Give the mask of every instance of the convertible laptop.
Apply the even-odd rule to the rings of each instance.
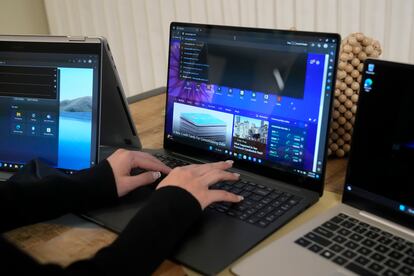
[[[414,165],[414,112],[412,106],[414,95],[411,87],[406,83],[414,74],[414,65],[410,65],[376,60],[366,60],[351,151],[343,194],[342,203],[248,258],[231,268],[236,275],[333,275],[347,275],[351,274],[368,275],[414,275],[414,192],[412,172]]]
[[[115,147],[141,147],[130,117],[121,85],[106,40],[101,38],[42,36],[0,36],[0,125],[2,129],[0,137],[0,180],[4,180],[30,160],[34,158],[39,158],[49,165],[71,173],[93,166],[99,161],[100,151],[104,157],[111,153]]]
[[[164,149],[151,152],[171,166],[235,159],[234,171],[241,173],[241,180],[236,183],[220,183],[211,188],[224,189],[245,197],[242,203],[233,205],[222,203],[214,204],[208,208],[199,224],[195,225],[175,253],[172,258],[203,274],[216,274],[277,229],[317,201],[323,190],[327,144],[327,136],[340,36],[335,34],[288,31],[179,23],[171,23],[170,36],[164,143]],[[124,198],[127,203],[108,209],[95,211],[88,214],[89,218],[115,231],[122,231],[143,203],[149,191],[143,187]]]

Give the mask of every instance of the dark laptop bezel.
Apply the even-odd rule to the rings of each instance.
[[[235,159],[235,167],[274,179],[283,181],[296,186],[316,192],[321,196],[323,193],[326,169],[327,158],[325,158],[322,165],[321,177],[318,179],[300,175],[289,172],[255,164],[251,162]],[[169,43],[171,41],[171,30],[173,26],[196,27],[212,29],[213,28],[237,31],[249,31],[270,33],[279,34],[288,34],[295,36],[313,37],[318,36],[322,38],[336,39],[337,43],[336,52],[338,56],[341,39],[339,34],[331,33],[307,32],[301,31],[277,30],[260,28],[238,27],[230,26],[198,24],[177,22],[172,22],[170,26]],[[201,158],[216,161],[228,159],[228,157],[216,153],[191,146],[167,139],[166,131],[167,121],[167,116],[165,116],[164,127],[164,132],[163,147],[167,150],[191,156],[195,158]],[[327,157],[328,145],[328,139],[329,131],[326,132],[324,153]],[[167,76],[166,107],[168,102],[169,68]],[[169,44],[168,59],[168,69],[170,66],[170,44]],[[329,104],[329,109],[331,109],[334,96],[332,94]],[[333,80],[336,80],[336,70],[333,70]],[[335,58],[334,68],[337,67],[338,58]],[[331,119],[331,112],[329,112],[328,119],[329,123]]]
[[[96,96],[96,112],[94,121],[96,125],[95,134],[95,142],[93,154],[91,157],[96,165],[99,161],[99,151],[101,126],[101,108],[102,80],[103,44],[100,38],[79,39],[75,37],[73,38],[65,36],[36,36],[14,35],[13,36],[5,35],[0,37],[0,51],[26,52],[47,53],[90,54],[94,54],[98,55],[100,64],[99,63],[98,84],[98,92]],[[17,169],[8,169],[0,168],[0,172],[13,173],[19,170]],[[65,168],[57,168],[64,171],[68,170]]]
[[[380,204],[371,198],[361,196],[354,192],[348,191],[346,187],[348,186],[350,176],[350,172],[352,169],[352,163],[353,157],[352,152],[349,157],[344,187],[343,191],[342,202],[355,208],[365,211],[394,222],[414,230],[414,217],[399,211],[392,209]],[[365,72],[365,68],[366,64],[370,63],[371,64],[375,64],[376,71],[380,67],[384,66],[401,67],[410,67],[414,72],[414,65],[394,62],[374,59],[367,59],[364,63],[364,68],[362,76],[361,83],[365,83],[364,82],[366,76]],[[361,116],[359,112],[357,112],[354,126],[358,126],[358,118]],[[359,128],[355,128],[353,135],[354,136],[359,134],[358,129]],[[355,142],[354,138],[351,143],[351,149]],[[364,97],[362,92],[359,97]]]

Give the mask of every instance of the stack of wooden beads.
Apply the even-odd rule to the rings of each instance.
[[[368,57],[377,58],[381,53],[381,47],[378,41],[368,37],[361,33],[353,33],[344,39],[341,44],[336,82],[334,95],[332,119],[328,144],[328,155],[334,155],[338,157],[344,157],[350,150],[351,140],[357,107],[361,77],[363,69],[363,63]]]

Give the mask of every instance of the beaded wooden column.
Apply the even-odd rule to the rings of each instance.
[[[363,63],[367,57],[377,58],[381,53],[381,47],[379,42],[361,33],[353,33],[344,39],[341,44],[339,58],[337,77],[334,94],[332,120],[331,125],[328,144],[328,155],[334,155],[340,157],[344,157],[350,150],[351,140],[357,107],[361,77],[363,69]]]

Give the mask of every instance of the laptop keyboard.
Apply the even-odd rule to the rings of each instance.
[[[243,201],[236,204],[225,202],[219,202],[209,205],[208,208],[213,211],[225,214],[234,218],[241,220],[259,227],[266,227],[271,223],[284,214],[300,202],[302,198],[292,194],[285,192],[240,178],[240,180],[236,182],[223,182],[217,183],[211,186],[210,189],[218,189],[225,190],[244,197]],[[177,159],[170,156],[159,154],[155,154],[156,157],[172,168],[179,166],[183,166],[191,164]]]
[[[402,275],[414,275],[414,247],[413,243],[361,221],[341,213],[321,225],[294,242],[299,245],[339,265],[344,267],[353,272],[360,275],[383,275],[387,276]]]

